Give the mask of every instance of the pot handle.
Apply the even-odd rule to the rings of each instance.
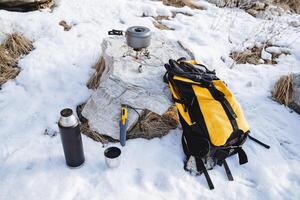
[[[114,30],[108,31],[108,35],[123,35],[123,31],[122,30],[118,30],[112,29]]]

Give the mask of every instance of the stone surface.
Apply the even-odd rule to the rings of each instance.
[[[121,36],[115,36],[104,39],[102,46],[102,55],[105,62],[105,69],[101,77],[100,85],[90,98],[82,111],[82,115],[89,120],[90,127],[94,130],[101,134],[110,136],[115,139],[119,139],[119,124],[121,104],[127,104],[135,108],[147,109],[160,115],[162,115],[172,104],[168,85],[163,82],[163,76],[165,73],[164,63],[167,63],[170,58],[176,59],[182,57],[190,58],[190,52],[186,51],[177,41],[166,40],[163,34],[153,34],[149,49],[150,53],[150,60],[146,56],[142,56],[138,59],[135,58],[135,51],[128,51],[128,47],[125,43],[125,37]],[[129,108],[129,130],[138,120],[138,114]],[[124,57],[125,52],[130,55]],[[141,114],[141,109],[137,111]],[[139,69],[142,64],[142,70]]]
[[[20,5],[29,4],[37,2],[45,2],[48,0],[0,0],[0,4],[4,4],[8,6],[16,6]]]
[[[300,73],[297,73],[292,75],[292,93],[291,97],[289,101],[289,107],[290,107],[298,113],[300,114]]]

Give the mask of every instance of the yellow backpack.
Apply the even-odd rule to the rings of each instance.
[[[231,92],[227,87],[225,83],[216,76],[215,71],[208,70],[204,65],[198,64],[194,61],[187,61],[184,57],[177,60],[169,60],[169,63],[164,65],[167,71],[164,77],[164,81],[169,84],[170,89],[172,93],[172,97],[178,110],[180,121],[183,129],[182,140],[183,150],[187,157],[185,163],[185,169],[191,172],[198,174],[204,173],[210,189],[214,188],[213,184],[208,174],[207,170],[212,168],[217,165],[224,166],[228,179],[232,181],[233,177],[227,164],[225,159],[231,155],[238,154],[240,164],[245,164],[248,160],[246,154],[241,147],[248,137],[269,149],[269,146],[248,135],[249,133],[249,126],[245,118],[240,105]]]

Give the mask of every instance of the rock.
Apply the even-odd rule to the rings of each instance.
[[[60,23],[58,24],[64,28],[64,31],[68,31],[71,30],[72,26],[68,24],[67,23],[67,22],[63,20],[59,22]]]
[[[207,1],[216,5],[219,7],[238,7],[245,10],[247,12],[253,16],[262,18],[267,19],[272,19],[275,17],[271,15],[279,16],[286,12],[299,13],[300,13],[300,5],[299,0],[207,0]]]
[[[48,0],[1,0],[0,5],[13,6],[17,6],[21,5],[30,4],[38,2],[43,3],[41,2],[45,2]]]
[[[53,1],[51,0],[1,0],[0,3],[0,9],[2,9],[10,11],[15,11],[24,12],[36,10],[43,6],[41,5],[46,4],[50,6],[54,5],[53,4]]]
[[[300,114],[300,73],[297,73],[292,75],[292,92],[291,97],[289,101],[289,105],[287,105],[299,114]]]
[[[168,85],[163,82],[163,76],[165,72],[164,65],[171,58],[176,59],[182,57],[190,58],[189,53],[181,47],[181,45],[176,41],[167,40],[162,33],[160,34],[157,33],[152,36],[151,44],[148,49],[150,53],[150,58],[140,54],[137,60],[134,50],[129,50],[125,42],[125,37],[121,36],[115,36],[104,39],[102,46],[102,55],[105,65],[105,69],[100,69],[103,73],[99,76],[100,84],[87,102],[81,114],[89,121],[90,128],[99,133],[115,139],[119,139],[119,125],[121,104],[127,104],[138,109],[135,111],[129,108],[128,129],[133,128],[139,118],[137,112],[141,115],[144,109],[154,112],[159,115],[165,113],[172,104],[171,97],[169,90]],[[142,65],[143,71],[139,72],[140,65]]]
[[[255,16],[260,12],[254,9],[248,9],[247,11],[250,15]]]

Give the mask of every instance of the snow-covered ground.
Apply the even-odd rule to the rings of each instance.
[[[218,8],[203,1],[198,1],[208,10],[192,10],[186,7],[181,9],[163,6],[161,2],[146,0],[58,0],[56,8],[51,12],[12,13],[0,10],[0,41],[4,40],[5,34],[17,31],[34,41],[35,50],[18,62],[22,70],[17,78],[6,83],[0,91],[0,199],[169,199],[300,199],[300,116],[287,108],[272,101],[269,97],[273,84],[282,75],[300,71],[300,15],[285,15],[271,20],[257,19],[238,9]],[[52,137],[44,133],[46,128],[50,133],[56,132],[59,112],[64,107],[74,108],[79,104],[87,100],[93,91],[87,89],[85,83],[93,72],[92,65],[96,62],[101,50],[101,42],[110,28],[123,29],[133,25],[144,25],[155,31],[160,31],[153,26],[151,17],[140,17],[143,13],[147,15],[170,15],[173,10],[191,13],[193,16],[178,14],[173,20],[163,22],[176,31],[163,31],[166,38],[180,40],[190,47],[199,61],[216,70],[219,77],[226,81],[240,102],[251,127],[253,135],[271,145],[271,149],[267,150],[248,140],[244,146],[250,163],[239,167],[236,156],[228,159],[235,181],[228,182],[223,168],[218,167],[210,172],[216,190],[210,191],[203,176],[197,177],[192,176],[183,170],[183,154],[180,141],[181,133],[180,129],[175,130],[165,137],[150,140],[138,139],[128,141],[126,147],[122,149],[122,165],[113,171],[105,167],[102,144],[95,142],[83,135],[83,140],[86,159],[85,165],[78,169],[70,169],[66,167],[59,135]],[[281,56],[277,65],[233,65],[229,55],[231,49],[242,49],[259,41],[265,41],[271,39],[276,44],[290,49],[291,55]],[[72,29],[66,33],[59,24],[62,19],[73,25]]]

